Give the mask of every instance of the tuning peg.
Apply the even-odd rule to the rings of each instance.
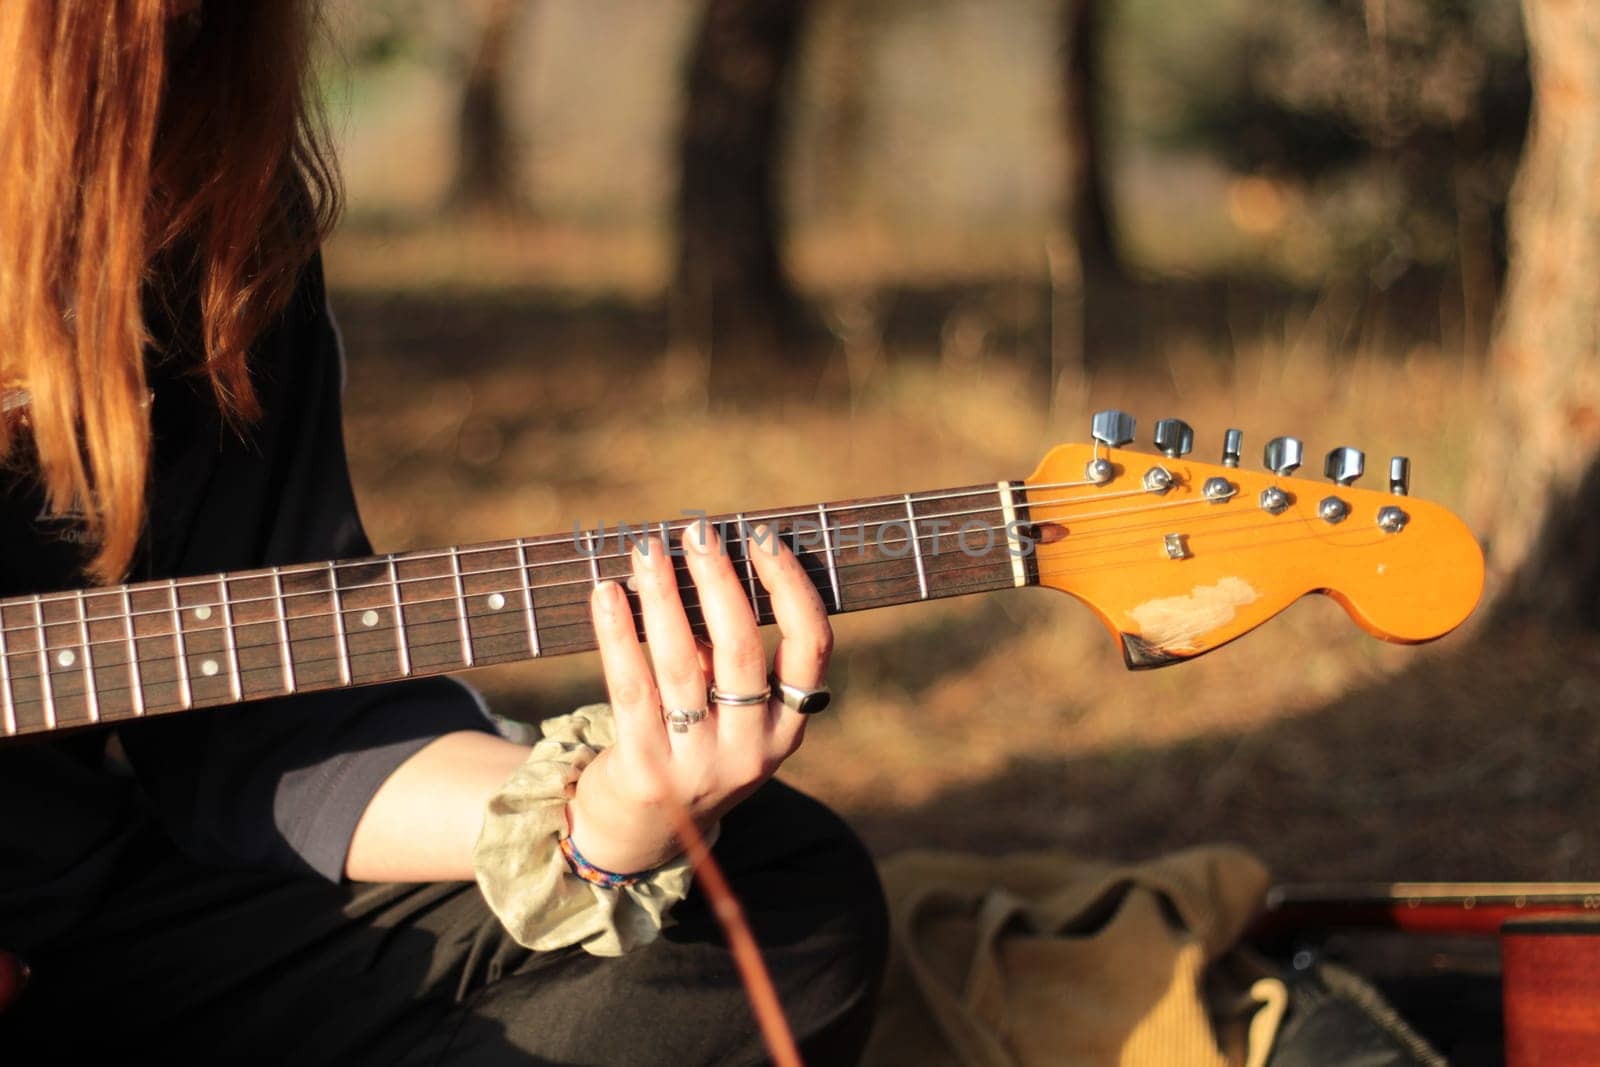
[[[1222,462],[1225,467],[1238,468],[1241,459],[1242,437],[1242,431],[1238,429],[1229,429],[1225,432],[1224,439]]]
[[[1133,441],[1135,437],[1135,417],[1123,411],[1114,409],[1110,409],[1093,413],[1091,435],[1097,441],[1111,447],[1119,447]]]
[[[1390,492],[1395,495],[1407,495],[1409,488],[1409,477],[1410,469],[1409,458],[1402,456],[1396,456],[1391,459],[1389,474]]]
[[[1338,485],[1349,486],[1362,476],[1364,469],[1364,455],[1360,450],[1348,447],[1339,447],[1330,451],[1326,456],[1324,470],[1325,476]]]
[[[1301,466],[1303,458],[1303,444],[1299,439],[1292,437],[1277,437],[1268,442],[1264,451],[1264,462],[1266,467],[1280,477],[1287,477]]]
[[[1194,435],[1191,427],[1184,420],[1168,418],[1159,420],[1154,427],[1154,443],[1156,448],[1171,458],[1178,458],[1192,452]]]

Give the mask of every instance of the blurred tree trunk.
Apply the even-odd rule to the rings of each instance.
[[[519,213],[528,206],[520,190],[519,158],[507,101],[507,78],[513,32],[528,0],[485,0],[475,6],[480,13],[480,33],[466,73],[457,120],[458,138],[456,168],[449,199],[453,209]]]
[[[1534,95],[1533,121],[1510,203],[1511,264],[1499,328],[1492,347],[1493,415],[1478,458],[1479,483],[1474,517],[1486,533],[1498,616],[1537,616],[1560,626],[1600,627],[1600,180],[1600,4],[1570,0],[1523,0]]]
[[[782,125],[792,68],[810,4],[805,0],[707,0],[688,67],[685,112],[680,133],[677,205],[678,247],[673,302],[678,336],[709,353],[712,388],[726,391],[730,382],[747,378],[753,361],[775,353],[793,354],[791,344],[800,325],[799,303],[781,261],[778,186]]]
[[[819,39],[815,54],[821,70],[822,96],[820,103],[823,119],[819,140],[816,186],[812,207],[823,207],[833,218],[852,216],[860,200],[860,166],[868,118],[869,40],[882,16],[880,10],[848,0],[826,6],[814,32]]]
[[[1065,0],[1062,10],[1063,82],[1064,126],[1069,155],[1068,222],[1086,278],[1115,277],[1123,272],[1117,249],[1108,181],[1105,169],[1103,128],[1104,110],[1100,71],[1104,0]]]

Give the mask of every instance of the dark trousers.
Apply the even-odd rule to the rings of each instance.
[[[96,1054],[186,1063],[355,1064],[737,1064],[762,1062],[766,1055],[720,928],[698,888],[674,910],[675,923],[653,944],[621,958],[599,960],[578,949],[533,954],[509,940],[471,883],[334,885],[306,878],[200,867],[166,850],[145,848],[97,916],[66,941],[31,953],[34,981],[15,1010],[0,1019],[0,1060],[8,1064],[68,1062]],[[880,887],[868,854],[841,821],[819,803],[779,783],[769,783],[727,817],[714,851],[745,911],[809,1065],[852,1064],[865,1040],[886,950],[887,924]]]

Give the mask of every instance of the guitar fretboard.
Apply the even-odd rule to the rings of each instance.
[[[750,556],[772,548],[755,531],[765,525],[794,550],[831,614],[1036,583],[1037,571],[1026,532],[1027,509],[1021,482],[990,485],[567,533],[361,559],[286,566],[0,600],[0,739],[323,689],[348,687],[591,649],[595,644],[587,603],[594,583],[630,576],[629,550],[649,530],[676,547],[678,531],[703,520],[717,530],[761,624],[774,621]],[[691,626],[704,634],[693,586],[681,557],[675,561]]]

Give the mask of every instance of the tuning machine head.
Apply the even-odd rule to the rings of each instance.
[[[1324,472],[1326,477],[1339,486],[1349,486],[1362,476],[1364,469],[1364,454],[1359,450],[1348,447],[1339,447],[1330,451],[1325,458]]]
[[[1390,461],[1389,482],[1390,492],[1395,495],[1407,495],[1409,491],[1410,465],[1408,457],[1402,456],[1395,456]]]
[[[1120,447],[1132,442],[1135,438],[1136,419],[1126,412],[1114,409],[1108,409],[1094,413],[1092,419],[1091,434],[1094,440],[1111,448]]]
[[[1158,420],[1154,429],[1154,446],[1170,458],[1180,458],[1190,453],[1193,449],[1194,435],[1192,428],[1183,420],[1172,418]]]
[[[1264,450],[1264,463],[1267,469],[1281,477],[1287,477],[1302,465],[1304,448],[1303,443],[1297,438],[1285,436],[1274,438],[1267,443]]]
[[[1223,466],[1237,469],[1241,460],[1242,438],[1242,430],[1231,428],[1225,432],[1224,439],[1222,461]]]
[[[1107,409],[1092,414],[1091,435],[1097,443],[1096,454],[1086,465],[1085,478],[1091,484],[1106,485],[1113,479],[1115,471],[1109,459],[1098,454],[1098,445],[1105,445],[1108,449],[1122,446],[1133,441],[1135,436],[1135,419],[1131,414],[1115,409]]]

